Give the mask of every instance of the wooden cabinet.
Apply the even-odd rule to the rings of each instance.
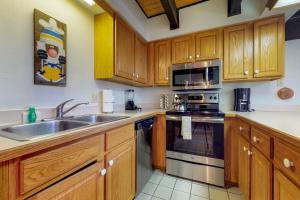
[[[155,168],[159,169],[164,171],[166,168],[166,115],[162,114],[156,116],[153,127],[152,142],[152,163]]]
[[[271,162],[260,153],[256,148],[252,148],[250,153],[251,155],[251,200],[271,200],[272,194],[271,195],[272,187],[272,166]]]
[[[192,34],[193,35],[182,36],[178,38],[173,39],[172,42],[172,63],[175,64],[183,63],[192,62],[194,61],[195,49],[194,50],[195,45],[194,40],[194,35]]]
[[[239,162],[238,160],[239,167],[238,174],[239,185],[240,189],[244,196],[245,200],[248,200],[250,196],[250,155],[249,157],[250,150],[250,145],[248,141],[245,138],[241,136],[239,136],[238,153]]]
[[[300,188],[298,187],[292,182],[284,175],[279,171],[276,168],[274,171],[274,195],[273,199],[276,200],[294,200],[299,199],[300,195]]]
[[[122,78],[133,79],[135,78],[134,73],[134,45],[135,39],[134,32],[121,18],[117,17],[115,21],[116,25],[116,60],[115,71],[115,75],[122,77]]]
[[[253,70],[253,24],[244,24],[225,28],[224,31],[224,59],[223,76],[224,80],[244,79],[248,79],[252,78]]]
[[[213,30],[202,32],[196,33],[195,36],[195,59],[196,61],[207,60],[222,58],[222,47],[223,49],[222,40],[222,30],[220,29],[215,29],[217,30]]]
[[[254,23],[254,78],[275,77],[279,77],[283,76],[284,62],[285,35],[284,23],[284,17],[275,17],[261,20]]]
[[[131,140],[129,143],[124,144],[110,152],[106,157],[107,165],[106,163],[107,168],[106,183],[106,199],[113,200],[132,200],[135,195],[135,159],[136,161],[135,154],[135,140]]]
[[[56,199],[63,200],[87,200],[85,199],[94,200],[104,200],[104,176],[101,175],[101,169],[103,169],[103,162],[99,162],[90,166],[83,170],[46,189],[41,192],[36,194],[29,198],[29,200],[52,200]]]
[[[154,81],[156,85],[168,85],[169,83],[169,69],[171,66],[171,41],[169,40],[163,40],[165,41],[160,41],[155,43],[154,46],[154,61],[155,81]]]
[[[145,84],[147,84],[148,80],[148,49],[147,42],[141,37],[137,34],[135,34],[135,49],[134,47],[135,55],[134,72],[134,76],[136,81]]]

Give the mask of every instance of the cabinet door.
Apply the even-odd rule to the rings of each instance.
[[[224,29],[224,80],[244,79],[248,79],[253,77],[253,37],[253,24],[244,24],[241,25],[230,27]]]
[[[147,53],[148,55],[147,43],[140,37],[136,34],[135,39],[135,79],[136,81],[141,83],[146,84],[148,79],[147,75],[148,65],[148,60]]]
[[[190,35],[186,36],[183,36],[172,40],[172,63],[175,64],[182,63],[193,62],[194,60],[194,54],[195,56],[194,48],[195,44],[194,43],[194,35]]]
[[[130,80],[134,78],[134,32],[123,20],[118,17],[116,17],[116,47],[115,45],[116,51],[116,56],[115,75],[116,75],[123,78],[130,79]]]
[[[300,188],[298,187],[293,183],[285,176],[279,171],[276,168],[274,171],[274,200],[294,200],[299,199],[300,195]]]
[[[274,77],[278,77],[283,76],[284,62],[284,45],[285,41],[284,28],[284,17],[278,17],[274,18],[265,19],[254,23],[254,78]]]
[[[155,76],[155,84],[158,85],[168,85],[169,83],[169,69],[171,65],[171,41],[169,40],[164,40],[166,41],[161,41],[154,44],[154,56]]]
[[[106,157],[107,164],[106,187],[106,199],[111,200],[132,200],[135,195],[135,162],[136,158],[135,157],[135,141],[133,140],[129,142],[122,145],[116,149],[110,152]]]
[[[239,136],[239,145],[238,149],[239,167],[239,185],[240,189],[244,196],[245,200],[248,200],[250,195],[249,196],[250,190],[250,158],[248,154],[250,146],[248,141],[241,136]]]
[[[262,153],[255,149],[257,148],[252,148],[252,153],[251,158],[252,156],[251,165],[251,200],[271,200],[272,194],[271,196],[272,184],[272,166],[271,162],[264,157]]]
[[[60,182],[40,192],[29,198],[29,200],[71,200],[69,199],[76,200],[87,200],[85,199],[94,200],[104,200],[104,176],[101,175],[101,170],[103,167],[103,162],[95,164]]]
[[[212,30],[210,31],[203,32],[197,33],[195,35],[195,39],[196,43],[195,48],[195,60],[199,61],[202,60],[208,60],[213,59],[222,58],[222,31],[220,30]]]

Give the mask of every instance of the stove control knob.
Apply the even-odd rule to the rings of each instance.
[[[212,100],[213,98],[213,96],[210,96],[209,99]]]
[[[217,97],[215,95],[214,100],[217,100]]]

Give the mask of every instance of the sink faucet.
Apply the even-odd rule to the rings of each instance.
[[[81,105],[88,105],[89,103],[87,102],[75,104],[75,105],[65,111],[64,110],[65,103],[66,105],[69,102],[74,100],[75,99],[71,99],[69,100],[68,100],[64,102],[63,102],[56,107],[56,118],[63,118],[65,114],[69,112],[75,108]]]

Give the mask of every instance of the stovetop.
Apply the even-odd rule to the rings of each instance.
[[[180,111],[174,110],[170,110],[165,113],[168,115],[173,115],[190,116],[188,115],[195,116],[193,115],[202,116],[215,116],[224,117],[225,115],[225,113],[224,113],[219,110],[197,110],[199,111],[192,110]]]

